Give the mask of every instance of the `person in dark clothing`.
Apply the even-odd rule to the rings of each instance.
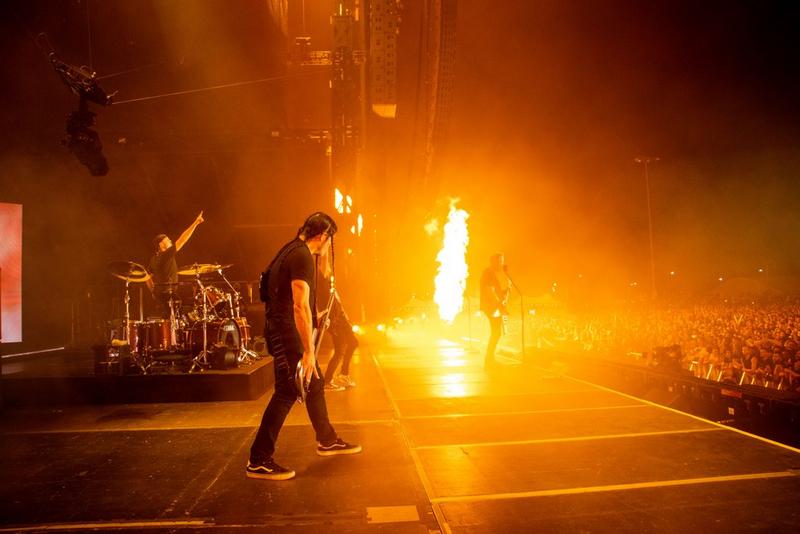
[[[489,321],[491,330],[485,357],[485,367],[488,371],[496,365],[494,354],[497,345],[502,334],[508,314],[507,304],[510,293],[510,283],[504,267],[504,257],[502,253],[495,253],[490,258],[490,265],[483,271],[480,281],[480,308],[486,315]]]
[[[324,379],[327,389],[336,390],[355,387],[356,383],[350,376],[350,365],[353,355],[359,344],[358,340],[353,332],[353,327],[342,305],[337,292],[334,292],[334,299],[330,314],[330,321],[329,332],[334,348],[332,356],[326,368]],[[336,370],[341,361],[341,372],[336,376]]]
[[[361,453],[362,446],[348,443],[339,438],[329,420],[319,365],[316,359],[314,331],[317,327],[316,307],[314,256],[327,251],[337,228],[332,218],[318,211],[306,219],[296,238],[282,248],[261,277],[261,296],[265,303],[266,322],[265,333],[269,351],[274,359],[275,387],[274,392],[264,412],[261,423],[251,448],[246,473],[248,477],[272,480],[287,480],[295,477],[295,472],[276,463],[273,458],[277,438],[287,415],[298,398],[298,392],[294,377],[298,362],[302,362],[303,378],[307,385],[306,408],[316,435],[318,456]]]
[[[331,391],[341,391],[347,388],[355,387],[356,383],[350,376],[350,364],[353,354],[360,344],[353,332],[353,327],[344,309],[338,293],[335,287],[329,254],[320,255],[321,266],[318,279],[321,290],[320,306],[326,306],[333,288],[333,296],[329,313],[330,320],[328,332],[333,344],[334,350],[326,368],[324,377],[325,389]],[[324,313],[328,310],[320,309],[319,320],[325,320]],[[336,371],[341,361],[341,373],[336,376]]]
[[[169,299],[174,296],[175,285],[178,281],[176,254],[189,240],[197,227],[204,221],[202,210],[189,227],[182,232],[174,244],[166,234],[158,234],[153,241],[156,251],[150,262],[149,267],[152,277],[147,283],[150,290],[157,304],[159,313],[163,319],[170,319]]]

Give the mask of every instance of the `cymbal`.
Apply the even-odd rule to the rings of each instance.
[[[176,289],[180,286],[194,286],[196,281],[187,280],[182,281],[174,282],[169,282],[157,283],[153,285],[156,290],[169,290]]]
[[[193,276],[199,274],[207,274],[212,273],[217,271],[222,267],[218,264],[193,264],[191,265],[183,266],[178,270],[177,274],[185,276]]]
[[[107,268],[110,274],[120,279],[130,282],[145,282],[150,279],[151,275],[147,271],[145,267],[135,262],[123,261],[116,261],[108,264]]]

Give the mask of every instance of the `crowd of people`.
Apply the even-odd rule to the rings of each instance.
[[[676,308],[643,308],[573,314],[562,311],[537,311],[529,322],[534,342],[540,346],[569,344],[580,349],[616,357],[626,355],[646,365],[690,373],[697,377],[724,383],[745,384],[783,390],[800,392],[800,302],[783,302],[757,305],[710,304]]]

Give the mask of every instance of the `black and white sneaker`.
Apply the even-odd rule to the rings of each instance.
[[[331,382],[329,382],[324,385],[324,390],[327,391],[344,391],[345,387],[337,383]]]
[[[331,444],[325,445],[319,442],[317,449],[317,454],[321,456],[329,456],[361,453],[362,449],[361,445],[347,443],[340,438],[337,438],[337,440]]]
[[[249,478],[254,478],[272,480],[288,480],[295,477],[295,471],[285,468],[276,463],[271,459],[259,462],[255,462],[249,461],[246,469],[246,473]]]

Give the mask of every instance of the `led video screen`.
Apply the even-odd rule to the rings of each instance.
[[[18,204],[0,203],[0,259],[0,339],[3,343],[22,342],[22,294],[21,290],[22,268],[22,205]]]

